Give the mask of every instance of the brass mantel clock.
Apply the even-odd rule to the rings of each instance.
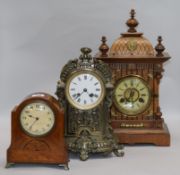
[[[64,106],[65,110],[65,134],[68,146],[71,151],[80,153],[80,159],[85,160],[89,157],[89,153],[105,153],[105,154],[113,152],[118,156],[124,155],[122,154],[124,153],[118,150],[122,148],[117,143],[113,135],[112,129],[109,124],[109,119],[111,100],[111,94],[113,87],[111,83],[111,75],[110,70],[107,65],[100,61],[91,59],[93,58],[88,54],[92,51],[88,48],[81,48],[82,54],[79,59],[72,60],[67,63],[64,67],[61,73],[60,78],[58,82],[57,89],[56,93],[59,99],[59,102]]]
[[[111,123],[115,133],[119,138],[119,143],[127,143],[131,144],[136,143],[152,143],[158,145],[168,146],[170,143],[170,135],[166,125],[163,119],[159,104],[159,84],[162,77],[163,67],[163,63],[171,58],[168,54],[163,52],[165,48],[162,44],[162,38],[158,36],[158,44],[154,49],[149,41],[144,37],[142,33],[137,32],[135,28],[138,24],[138,22],[135,18],[135,11],[131,9],[131,18],[125,23],[129,26],[128,32],[122,34],[112,45],[110,50],[106,43],[106,37],[102,37],[102,43],[99,48],[100,52],[94,57],[99,60],[102,60],[108,64],[112,71],[112,77],[114,86],[115,86],[113,94],[113,104],[111,108]]]

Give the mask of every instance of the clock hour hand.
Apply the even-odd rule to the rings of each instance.
[[[92,97],[90,98],[94,97],[94,95],[92,92],[90,95],[89,93],[89,97]]]
[[[36,119],[37,118],[31,115],[28,115],[28,117]]]
[[[77,93],[75,99],[75,100],[83,94],[84,92],[88,93],[87,88],[84,88],[82,92],[81,93]]]

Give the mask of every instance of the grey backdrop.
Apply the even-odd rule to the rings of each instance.
[[[102,174],[107,175],[112,174],[132,174],[137,175],[168,174],[179,175],[180,168],[178,168],[180,160],[180,142],[179,138],[180,130],[179,126],[180,118],[180,105],[179,101],[180,97],[180,43],[180,21],[179,0],[153,0],[149,1],[141,0],[0,0],[0,174],[4,175],[13,173],[18,175],[41,174],[71,174],[75,175],[86,174]],[[6,160],[6,150],[10,143],[10,113],[13,107],[20,102],[24,97],[33,92],[43,91],[54,95],[59,74],[62,67],[68,60],[79,56],[81,47],[87,46],[93,49],[92,56],[97,52],[101,36],[106,34],[109,46],[122,32],[127,30],[125,23],[129,16],[129,12],[131,8],[135,8],[137,13],[137,18],[140,24],[137,30],[144,32],[144,34],[155,46],[157,36],[162,35],[164,40],[163,43],[172,57],[171,61],[165,64],[165,71],[161,86],[160,100],[164,118],[169,127],[172,136],[171,147],[139,146],[129,146],[125,147],[125,158],[110,157],[105,159],[101,157],[94,157],[85,162],[78,161],[78,158],[71,156],[70,165],[70,171],[43,166],[22,166],[6,170],[4,167]]]

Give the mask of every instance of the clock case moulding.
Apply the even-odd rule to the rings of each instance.
[[[102,61],[94,59],[89,54],[92,50],[88,48],[82,48],[81,50],[82,54],[79,59],[70,60],[63,68],[60,74],[60,80],[58,81],[56,94],[58,97],[60,105],[64,106],[65,112],[65,135],[67,144],[70,151],[80,153],[80,160],[86,160],[89,158],[89,154],[94,153],[99,153],[108,154],[114,152],[118,156],[123,156],[124,153],[121,151],[122,145],[117,145],[117,139],[114,137],[111,126],[109,124],[109,117],[110,111],[109,111],[111,103],[111,94],[113,87],[111,83],[111,73],[107,65],[102,62]],[[77,72],[83,72],[87,70],[95,74],[102,79],[105,89],[105,95],[103,101],[95,107],[91,109],[85,110],[87,109],[79,109],[70,104],[65,93],[67,87],[66,86],[67,82],[72,75]]]
[[[57,100],[52,96],[48,94],[44,93],[34,93],[26,98],[17,106],[12,110],[11,123],[11,142],[10,146],[7,151],[7,160],[6,169],[15,164],[56,164],[60,166],[64,166],[65,169],[68,169],[68,161],[69,163],[67,147],[65,143],[64,134],[64,112],[60,106]],[[53,127],[46,135],[36,137],[27,134],[23,129],[20,123],[20,116],[21,112],[25,106],[34,102],[40,102],[44,103],[49,106],[52,110],[55,116],[55,123]]]
[[[150,105],[147,110],[138,115],[132,116],[125,115],[115,107],[114,102],[111,108],[111,124],[113,128],[115,135],[118,136],[120,144],[121,143],[133,144],[138,143],[149,143],[161,146],[170,146],[170,136],[167,125],[165,124],[160,107],[159,102],[159,88],[160,80],[162,79],[164,70],[162,64],[170,59],[169,53],[164,52],[165,48],[162,44],[162,38],[160,35],[158,38],[158,43],[154,49],[151,44],[143,35],[143,33],[136,32],[136,27],[138,26],[138,22],[135,18],[135,11],[133,8],[130,13],[131,17],[126,23],[129,28],[126,33],[122,33],[120,37],[112,44],[111,49],[106,43],[106,38],[104,35],[102,38],[102,43],[99,48],[100,52],[95,55],[96,60],[101,60],[108,64],[112,72],[112,78],[114,86],[116,86],[117,82],[126,76],[139,76],[143,78],[149,85],[151,89],[151,101]]]

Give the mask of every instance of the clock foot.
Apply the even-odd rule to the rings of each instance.
[[[115,150],[112,152],[118,157],[123,157],[124,156],[124,152],[123,151]]]
[[[116,156],[121,157],[125,156],[124,155],[124,151],[122,151],[122,150],[124,146],[123,145],[119,145],[118,148],[119,149],[114,149],[113,152]]]
[[[80,159],[83,161],[87,160],[89,158],[88,153],[87,151],[81,151],[80,154]]]
[[[69,170],[69,168],[68,164],[65,164],[63,165],[65,170]]]
[[[7,163],[5,167],[5,168],[9,168],[13,166],[14,165],[16,164],[14,163]]]

